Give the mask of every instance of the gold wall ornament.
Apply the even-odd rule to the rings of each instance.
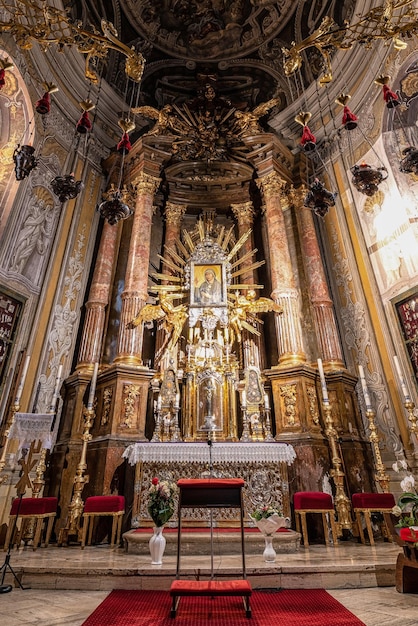
[[[138,412],[138,405],[140,397],[140,386],[132,384],[125,384],[123,388],[123,394],[124,412],[123,417],[122,426],[130,429],[136,426],[136,416]]]
[[[161,182],[161,179],[141,171],[140,173],[133,178],[130,182],[134,188],[134,195],[137,196],[145,195],[154,196],[155,193],[158,187]]]
[[[368,420],[369,428],[370,432],[369,439],[372,445],[374,455],[375,469],[376,469],[375,478],[379,483],[384,493],[389,493],[390,477],[385,471],[385,467],[382,461],[379,444],[380,439],[375,421],[375,411],[369,406],[366,411],[366,416]]]
[[[401,38],[405,36],[409,37],[418,33],[418,9],[414,0],[384,0],[381,6],[375,7],[363,15],[358,16],[358,20],[351,24],[347,23],[340,27],[331,17],[326,16],[318,28],[311,35],[300,42],[294,43],[288,48],[282,48],[284,58],[283,62],[285,74],[289,76],[295,73],[302,65],[303,61],[301,53],[306,49],[314,47],[322,54],[325,66],[325,75],[319,80],[320,84],[326,84],[332,80],[331,58],[329,52],[333,47],[342,50],[350,50],[354,44],[360,44],[371,50],[374,40],[382,40],[388,43],[392,42],[396,50],[404,49],[407,43]]]
[[[44,53],[54,44],[60,52],[67,47],[74,46],[79,53],[85,56],[85,78],[97,84],[99,79],[97,74],[93,67],[97,60],[106,58],[110,50],[114,50],[126,56],[125,71],[127,76],[135,82],[140,82],[144,70],[145,60],[142,54],[134,49],[127,46],[120,41],[114,25],[102,18],[101,25],[103,35],[94,30],[86,30],[79,21],[75,21],[63,11],[43,2],[32,0],[20,0],[16,5],[9,0],[0,0],[0,7],[3,11],[0,23],[0,31],[10,33],[19,47],[23,50],[30,50],[33,46],[33,41],[39,44]]]
[[[281,195],[282,190],[286,187],[286,181],[283,180],[277,172],[273,171],[261,178],[257,179],[256,183],[263,193],[265,198],[270,198],[274,196]],[[265,209],[268,210],[268,207]]]

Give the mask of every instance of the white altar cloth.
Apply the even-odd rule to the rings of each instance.
[[[172,463],[181,462],[208,462],[210,455],[208,443],[188,443],[184,442],[176,443],[149,443],[135,443],[127,447],[122,456],[132,465],[142,462],[167,462]],[[248,443],[212,442],[212,463],[223,462],[285,462],[290,466],[296,457],[295,449],[289,444],[279,443],[260,443],[254,442]]]

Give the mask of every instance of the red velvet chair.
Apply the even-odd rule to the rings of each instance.
[[[87,498],[85,504],[83,514],[83,522],[81,548],[85,549],[87,533],[89,528],[88,540],[87,545],[91,545],[94,522],[94,518],[100,516],[112,516],[112,528],[110,540],[111,547],[119,545],[120,541],[122,525],[122,521],[125,510],[125,500],[124,496],[114,495],[106,496],[92,496]]]
[[[44,546],[48,546],[58,505],[58,499],[55,497],[43,497],[39,498],[14,498],[9,515],[9,522],[3,551],[7,551],[10,543],[19,545],[30,520],[32,519],[36,520],[33,542],[33,550],[36,550],[40,543],[44,521],[48,520]],[[17,531],[17,526],[20,520],[20,527]]]
[[[352,505],[356,518],[360,539],[363,545],[366,543],[363,530],[362,519],[362,515],[364,515],[365,522],[371,546],[375,544],[371,522],[371,512],[385,513],[390,513],[395,505],[395,499],[392,493],[356,493],[352,495]],[[387,539],[391,541],[391,533],[388,528],[385,519],[382,524],[382,530]]]
[[[302,532],[303,542],[305,546],[309,546],[308,533],[306,521],[306,514],[309,513],[321,514],[322,518],[325,539],[325,543],[329,545],[327,514],[328,514],[333,540],[334,547],[338,543],[337,530],[335,522],[335,513],[332,496],[326,493],[320,492],[298,492],[294,494],[293,500],[296,526],[296,530],[300,533],[300,520],[302,524]]]

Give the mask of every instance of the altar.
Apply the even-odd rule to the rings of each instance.
[[[280,507],[285,517],[290,517],[290,504],[287,466],[291,464],[297,456],[292,445],[281,443],[249,443],[211,442],[210,446],[206,443],[136,443],[129,446],[123,455],[131,465],[135,465],[135,479],[132,524],[133,528],[153,525],[148,512],[148,491],[153,477],[176,482],[180,478],[207,478],[210,474],[217,478],[244,478],[245,484],[243,492],[245,519],[250,524],[249,513],[260,506],[269,505]],[[235,509],[218,509],[213,511],[213,520],[215,525],[221,527],[236,526],[239,520]],[[204,509],[192,509],[184,519],[184,525],[200,527],[209,525],[208,511]],[[177,527],[177,510],[168,525]]]

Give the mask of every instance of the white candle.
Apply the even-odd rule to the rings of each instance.
[[[91,410],[93,407],[94,398],[95,394],[96,386],[98,371],[99,364],[97,361],[94,365],[94,368],[90,386],[90,390],[88,402],[87,407],[88,410]]]
[[[245,406],[246,406],[246,393],[245,388],[242,392],[242,405]]]
[[[24,386],[25,381],[29,365],[30,359],[30,355],[27,355],[25,360],[19,385],[17,391],[14,405],[19,405]]]
[[[160,410],[161,410],[162,404],[162,400],[161,395],[159,395],[157,401],[157,409]]]
[[[264,403],[265,409],[269,409],[270,407],[268,395],[266,392],[264,395]]]
[[[366,408],[367,410],[372,408],[371,401],[369,393],[366,382],[363,366],[359,364],[358,368],[364,397]]]
[[[50,412],[55,412],[55,408],[57,397],[58,397],[59,387],[61,380],[62,371],[63,367],[60,363],[58,370],[55,385],[54,391],[50,407]]]
[[[178,407],[180,406],[180,394],[178,393],[176,393],[175,400],[175,406]]]
[[[403,394],[406,402],[411,402],[411,398],[408,391],[403,375],[401,369],[398,358],[396,355],[393,357],[398,376],[400,381]]]
[[[322,360],[318,358],[317,361],[319,374],[320,378],[321,386],[322,391],[323,401],[325,404],[329,404],[329,400],[325,377],[322,362]]]

